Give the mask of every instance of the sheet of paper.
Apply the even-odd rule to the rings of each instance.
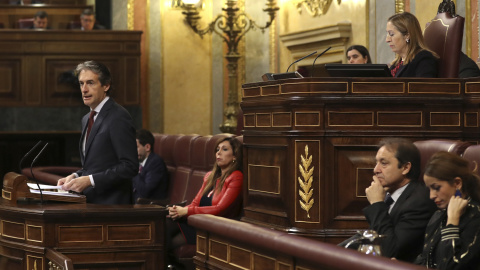
[[[53,190],[62,189],[62,186],[58,186],[48,185],[40,184],[40,189],[45,190],[43,189],[48,189]],[[37,184],[33,183],[27,183],[27,184],[30,189],[34,189],[38,190],[38,188]]]
[[[83,195],[72,193],[66,192],[60,191],[62,192],[43,191],[42,190],[42,194],[47,195],[63,196],[66,197],[80,197]],[[30,189],[31,194],[32,193],[35,193],[40,194],[40,191],[37,189]]]

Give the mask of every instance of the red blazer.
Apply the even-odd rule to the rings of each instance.
[[[200,207],[199,204],[202,197],[203,191],[207,183],[207,179],[211,172],[207,173],[204,178],[203,185],[190,205],[188,205],[188,211],[187,216],[198,214],[210,214],[230,218],[238,217],[240,213],[242,205],[242,195],[243,173],[237,170],[231,173],[231,175],[226,178],[224,185],[220,193],[214,193],[212,200],[212,206],[206,206]],[[217,181],[217,185],[220,181],[220,177]]]

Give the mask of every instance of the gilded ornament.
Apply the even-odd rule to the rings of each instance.
[[[326,14],[333,0],[297,0],[293,2],[295,5],[297,9],[300,14],[302,13],[302,5],[306,9],[309,14],[314,17]],[[341,4],[341,0],[337,0],[337,4]]]
[[[301,164],[299,164],[299,170],[302,177],[298,177],[299,185],[300,185],[299,194],[301,199],[299,201],[301,208],[307,212],[307,217],[310,218],[309,214],[309,210],[310,210],[314,203],[314,199],[312,198],[313,194],[313,190],[312,186],[313,182],[313,178],[314,166],[310,167],[312,163],[312,155],[308,156],[308,144],[305,147],[305,157],[301,154]]]

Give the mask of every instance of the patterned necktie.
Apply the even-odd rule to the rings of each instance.
[[[94,121],[94,117],[96,113],[96,111],[91,111],[90,114],[88,124],[86,136],[86,140],[88,140],[88,137],[93,125]]]
[[[391,206],[394,202],[394,201],[390,194],[388,192],[387,194],[384,201],[385,202],[387,206]]]

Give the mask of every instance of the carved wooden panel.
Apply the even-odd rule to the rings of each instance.
[[[384,137],[395,136],[406,137],[412,140],[425,140],[431,138],[458,139],[476,142],[480,136],[479,123],[480,78],[466,79],[336,78],[304,78],[245,84],[243,90],[242,108],[244,115],[244,140],[245,152],[244,169],[248,182],[244,197],[244,221],[338,243],[356,231],[368,227],[361,209],[368,205],[364,190],[371,183],[378,142]],[[312,175],[312,184],[307,180]]]
[[[89,60],[102,62],[109,67],[114,82],[109,94],[121,105],[138,105],[140,101],[140,32],[136,31],[58,31],[0,31],[0,78],[3,83],[0,87],[0,106],[79,106],[83,104],[76,78],[72,72],[79,63]]]
[[[22,57],[16,57],[14,58],[10,57],[0,58],[0,83],[0,99],[11,104],[19,104],[22,99],[21,85],[22,63]],[[2,49],[0,45],[0,50]]]

